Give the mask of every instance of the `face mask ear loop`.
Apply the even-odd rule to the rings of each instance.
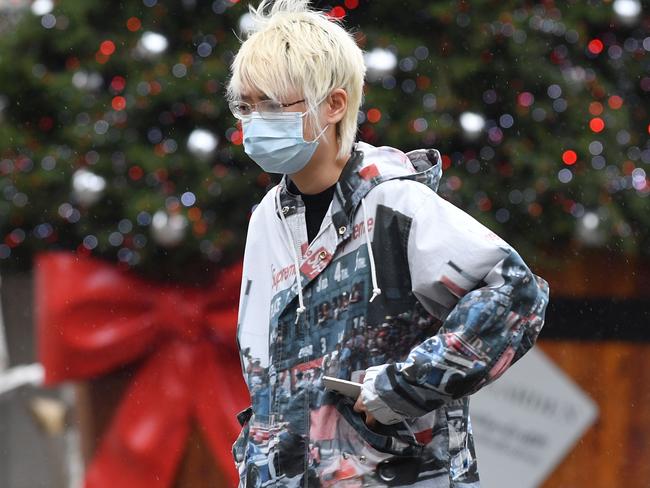
[[[329,126],[329,124],[327,124],[324,128],[314,140],[309,142],[315,142],[319,140],[320,138],[325,132]]]
[[[329,126],[331,124],[327,124],[323,129],[313,141],[309,141],[310,143],[314,143],[320,139],[320,138],[325,132]],[[310,111],[306,111],[302,113],[301,113],[300,117],[302,118],[306,116],[309,112]],[[320,105],[324,100],[326,99],[324,99],[316,105]],[[303,138],[304,140],[304,135]]]

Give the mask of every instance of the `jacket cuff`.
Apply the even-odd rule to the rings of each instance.
[[[398,423],[404,420],[405,418],[391,409],[379,396],[375,387],[375,378],[385,370],[388,365],[372,366],[366,370],[363,383],[361,387],[361,394],[362,400],[368,411],[378,422],[387,425]]]

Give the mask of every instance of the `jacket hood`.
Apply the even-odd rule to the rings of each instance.
[[[394,179],[409,179],[421,182],[437,192],[440,179],[442,175],[442,163],[440,154],[437,149],[419,149],[405,153],[397,149],[388,146],[376,147],[363,142],[356,142],[351,155],[338,180],[332,205],[332,220],[337,229],[343,230],[339,234],[339,239],[344,240],[349,236],[351,229],[350,223],[357,208],[363,198],[375,187],[383,182]],[[280,201],[282,206],[291,208],[295,205],[294,198],[287,189],[288,179],[285,174],[280,183]],[[280,208],[275,210],[280,213]]]

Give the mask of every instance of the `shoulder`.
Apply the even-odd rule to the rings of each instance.
[[[405,214],[414,215],[422,206],[429,205],[439,205],[441,201],[446,202],[443,198],[438,195],[433,189],[420,182],[406,178],[399,178],[386,181],[379,184],[369,192],[376,198],[376,204],[386,205]]]
[[[411,223],[410,229],[418,228],[422,232],[427,233],[433,228],[437,233],[446,232],[458,236],[468,236],[473,235],[503,245],[507,245],[502,239],[468,213],[447,200],[423,183],[408,179],[397,179],[383,182],[370,192],[377,191],[375,203],[379,205],[384,205],[408,218]]]
[[[271,206],[273,209],[275,205],[275,199],[276,193],[279,188],[279,184],[276,184],[267,191],[265,195],[260,202],[259,207],[266,207]]]
[[[269,232],[268,224],[273,221],[271,218],[274,212],[275,206],[275,192],[277,189],[277,184],[267,192],[260,202],[252,207],[250,217],[248,222],[247,239],[246,238],[248,244],[252,241],[258,242],[257,241],[264,238],[263,236]]]
[[[254,206],[252,210],[251,221],[260,219],[265,214],[269,212],[273,212],[275,208],[275,196],[279,185],[275,185],[267,191],[263,198],[258,204]]]

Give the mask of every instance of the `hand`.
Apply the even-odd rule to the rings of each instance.
[[[367,408],[363,402],[362,395],[359,395],[354,405],[353,410],[356,412],[365,414],[365,423],[370,427],[374,427],[376,423],[376,420],[373,415],[369,412]]]

